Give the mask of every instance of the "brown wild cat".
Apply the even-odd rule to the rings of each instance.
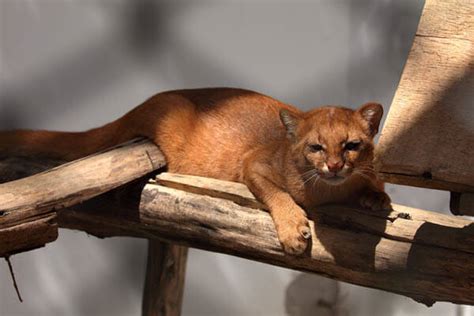
[[[267,205],[273,218],[280,241],[287,254],[302,254],[311,235],[304,209],[327,203],[356,203],[374,210],[390,208],[390,200],[377,177],[372,165],[373,155],[373,137],[377,133],[383,110],[380,104],[368,103],[355,110],[330,106],[304,112],[264,95],[246,90],[226,88],[210,88],[164,92],[154,96],[119,119],[104,126],[84,132],[14,131],[0,133],[0,151],[4,151],[32,155],[42,155],[69,160],[76,159],[139,136],[147,136],[160,147],[166,158],[170,172],[210,177],[245,183],[258,199]]]

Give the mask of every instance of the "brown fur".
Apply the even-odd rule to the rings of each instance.
[[[372,166],[373,152],[372,138],[376,134],[382,113],[381,106],[373,103],[367,104],[356,111],[339,107],[323,107],[307,112],[302,112],[291,106],[255,92],[228,88],[214,88],[164,92],[156,95],[117,120],[102,127],[81,133],[73,133],[42,131],[14,131],[0,133],[0,151],[42,155],[69,160],[73,160],[138,136],[146,136],[159,145],[167,160],[169,171],[179,173],[210,177],[245,183],[256,196],[269,207],[282,245],[287,253],[300,254],[305,250],[310,233],[305,213],[301,207],[312,207],[326,203],[360,203],[367,208],[380,209],[389,207],[391,201],[384,192],[382,183],[378,181]],[[357,150],[347,150],[346,143],[354,140],[360,143]],[[311,145],[322,145],[322,150],[315,150]],[[340,178],[330,178],[339,170]]]

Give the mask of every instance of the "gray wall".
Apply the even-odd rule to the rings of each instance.
[[[229,86],[251,88],[306,109],[323,104],[339,104],[354,107],[372,99],[384,104],[387,111],[396,88],[416,29],[423,3],[415,0],[244,1],[118,1],[1,0],[0,5],[0,128],[34,128],[68,130],[81,130],[97,126],[118,117],[156,92],[170,89],[215,86]],[[42,249],[14,256],[12,260],[25,303],[17,303],[6,264],[0,264],[0,315],[139,315],[145,263],[146,241],[128,238],[100,240],[81,233],[62,230],[58,241]],[[184,299],[184,315],[328,315],[336,313],[343,315],[454,315],[456,308],[450,304],[436,304],[434,308],[428,309],[404,297],[362,288],[228,256],[191,250]],[[396,202],[427,209],[447,211],[448,195],[444,192],[389,186],[388,190]],[[330,311],[316,305],[320,297],[338,302],[336,310]]]

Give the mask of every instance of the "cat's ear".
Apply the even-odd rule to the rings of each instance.
[[[300,119],[298,118],[296,114],[292,113],[286,109],[281,109],[279,113],[281,122],[282,122],[286,129],[288,138],[293,141],[296,139],[296,132],[298,125]]]
[[[379,127],[381,119],[383,115],[383,108],[381,104],[371,102],[365,104],[360,107],[357,111],[359,113],[363,120],[367,122],[369,131],[371,137],[375,136],[378,132]]]

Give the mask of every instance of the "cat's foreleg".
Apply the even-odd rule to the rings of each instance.
[[[292,197],[272,179],[272,171],[268,165],[258,163],[254,163],[247,168],[244,178],[246,184],[255,196],[268,207],[274,222],[278,237],[286,253],[297,255],[301,254],[306,250],[311,233],[310,227],[304,210],[296,204]]]
[[[376,211],[380,211],[383,210],[387,211],[392,209],[391,200],[387,193],[384,191],[383,184],[377,180],[374,180],[374,182],[369,184],[359,197],[359,203],[362,207]]]

